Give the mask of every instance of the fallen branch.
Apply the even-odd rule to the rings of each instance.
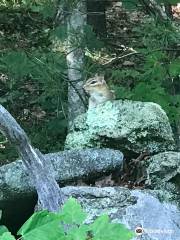
[[[46,209],[53,212],[58,211],[59,207],[63,204],[65,199],[63,194],[56,181],[51,171],[51,167],[50,162],[46,162],[44,156],[39,150],[35,150],[31,145],[29,140],[25,132],[7,110],[0,104],[0,130],[7,138],[12,144],[16,146],[16,148],[21,156],[24,164],[27,170],[29,176],[29,180],[32,182],[36,189],[38,194],[38,200],[41,206],[41,208]]]
[[[120,59],[122,59],[129,56],[136,54],[138,54],[138,52],[134,50],[133,51],[133,52],[123,55],[124,56],[115,57],[111,59],[107,62],[103,64],[105,66],[111,64]]]

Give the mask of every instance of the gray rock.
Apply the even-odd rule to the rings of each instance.
[[[146,186],[149,187],[149,186],[154,189],[158,189],[164,192],[166,192],[166,194],[161,194],[168,200],[174,201],[172,200],[174,200],[179,202],[179,206],[180,206],[180,152],[163,152],[165,153],[160,153],[155,155],[150,158],[146,164],[147,165],[148,165],[146,169],[147,175]]]
[[[149,191],[148,194],[146,191],[134,190],[131,191],[127,189],[118,187],[113,188],[111,187],[100,188],[88,187],[64,187],[63,190],[67,197],[72,196],[76,198],[81,204],[85,210],[88,214],[87,223],[91,222],[98,216],[107,213],[113,221],[116,222],[125,224],[127,227],[133,231],[135,231],[136,228],[141,226],[144,232],[141,236],[142,237],[138,236],[133,239],[154,240],[179,240],[180,232],[180,212],[176,206],[169,203],[164,203],[160,202],[156,196]]]
[[[50,169],[51,174],[55,174],[54,175],[57,181],[61,184],[67,183],[77,179],[90,180],[93,178],[94,181],[97,178],[110,173],[118,169],[119,170],[121,169],[123,161],[123,155],[120,151],[116,150],[106,149],[88,149],[86,150],[64,151],[65,152],[53,153],[44,155],[46,163]],[[16,233],[17,229],[32,215],[37,199],[33,185],[29,180],[26,170],[21,160],[0,167],[0,210],[2,210],[2,218],[0,223],[5,225],[14,233]]]
[[[89,149],[85,150],[65,151],[63,152],[46,154],[45,157],[46,161],[52,163],[51,173],[54,173],[56,180],[60,183],[66,183],[74,180],[83,179],[88,180],[102,176],[122,167],[123,159],[123,155],[120,151],[116,150],[106,149]],[[29,181],[28,175],[26,174],[26,170],[21,160],[16,161],[0,167],[0,208],[1,210],[1,201],[15,198],[19,197],[26,197],[24,195],[32,194],[34,191],[33,185]]]
[[[126,101],[119,100],[111,102],[109,101],[103,104],[99,104],[96,108],[89,109],[87,113],[77,117],[74,122],[73,128],[66,138],[66,149],[78,149],[90,147],[108,147],[116,149],[121,149],[126,152],[132,153],[139,153],[146,150],[152,153],[156,153],[168,150],[175,150],[175,145],[172,132],[168,118],[166,114],[158,104],[147,102]]]

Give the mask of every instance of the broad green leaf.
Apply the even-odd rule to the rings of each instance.
[[[102,240],[106,239],[111,240],[130,240],[135,234],[126,228],[124,225],[115,223],[111,223],[109,222],[109,218],[107,215],[103,215],[99,217],[98,217],[92,225],[90,226],[89,227],[92,232],[93,236],[93,240]]]
[[[26,240],[40,240],[38,239],[45,240],[53,240],[58,239],[64,236],[64,232],[63,228],[60,224],[60,221],[61,219],[59,215],[54,213],[50,213],[47,211],[43,211],[35,213],[34,213],[30,219],[28,219],[26,223],[22,226],[18,232],[18,235],[22,235],[23,239]]]
[[[106,228],[109,223],[109,219],[108,215],[103,215],[99,217],[98,217],[91,226],[90,228],[93,232],[94,236],[98,236],[101,235],[101,232],[102,234],[105,228]]]
[[[76,226],[70,229],[72,230],[68,231],[68,235],[71,239],[76,240],[86,240],[87,238],[87,233],[89,230],[89,226],[87,225],[83,225],[79,227]]]
[[[8,228],[6,226],[2,225],[1,227],[0,225],[0,237],[3,233],[8,232],[9,232]]]
[[[3,236],[0,236],[0,240],[16,240],[14,236],[10,234],[12,233],[8,232],[5,232],[1,235]]]
[[[64,205],[61,212],[59,214],[63,216],[63,221],[64,223],[73,224],[81,224],[86,218],[86,212],[85,214],[81,207],[81,206],[77,201],[77,200],[73,198],[69,198],[67,202]]]
[[[116,240],[116,239],[121,240],[128,240],[132,239],[135,235],[135,233],[126,228],[123,224],[122,224],[113,223],[109,224],[109,229],[107,229],[107,233],[109,232],[111,233],[109,237],[109,239]]]

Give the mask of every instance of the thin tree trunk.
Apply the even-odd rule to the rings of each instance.
[[[67,24],[68,38],[68,52],[67,56],[68,74],[69,81],[68,92],[68,120],[69,128],[71,128],[73,121],[77,115],[84,113],[86,109],[85,106],[85,94],[83,88],[82,89],[83,84],[83,80],[84,58],[84,50],[82,46],[81,45],[82,38],[84,33],[84,27],[86,23],[86,6],[85,1],[80,1],[72,11],[71,15],[69,16]]]
[[[107,1],[99,0],[87,0],[87,23],[92,26],[92,27],[94,31],[98,36],[103,36],[104,38],[107,34],[106,21],[106,16],[105,12],[107,3]]]
[[[0,105],[0,130],[8,139],[13,145],[15,145],[20,155],[29,175],[29,180],[32,182],[36,189],[38,194],[38,200],[40,204],[42,209],[46,209],[50,211],[56,212],[59,208],[64,202],[65,198],[54,177],[50,162],[45,161],[43,154],[39,150],[35,150],[31,145],[29,140],[25,132],[11,115],[4,107]]]

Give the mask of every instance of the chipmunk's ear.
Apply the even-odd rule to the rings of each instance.
[[[100,75],[99,74],[98,79],[101,83],[105,83],[104,75]]]

